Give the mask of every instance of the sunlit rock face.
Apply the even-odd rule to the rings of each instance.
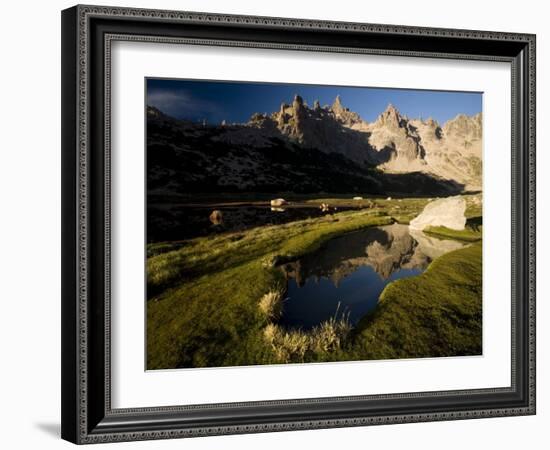
[[[273,112],[255,112],[246,123],[207,124],[174,119],[153,107],[147,107],[149,160],[148,165],[149,186],[161,192],[188,192],[192,190],[209,190],[213,184],[226,191],[276,191],[289,185],[307,191],[382,193],[386,191],[438,195],[481,190],[482,170],[482,115],[468,116],[461,114],[441,125],[433,119],[411,119],[401,114],[395,106],[389,104],[375,121],[369,123],[345,106],[345,101],[337,96],[331,105],[322,105],[316,100],[311,106],[298,94],[289,102],[282,102],[278,110]]]
[[[308,278],[314,277],[331,279],[336,286],[346,277],[362,266],[370,266],[383,279],[387,279],[395,272],[401,269],[426,269],[432,260],[448,252],[462,248],[466,245],[456,241],[444,240],[430,237],[419,231],[410,234],[408,225],[394,224],[387,226],[369,228],[360,232],[352,233],[331,240],[318,251],[291,263],[286,264],[282,267],[288,279],[294,278],[299,286],[303,285]]]
[[[300,96],[296,96],[291,105],[282,104],[279,112],[271,114],[270,118],[284,135],[297,140],[302,144],[328,152],[340,153],[357,162],[372,164],[387,172],[397,173],[418,171],[428,173],[465,184],[469,190],[481,189],[482,115],[468,116],[461,114],[442,125],[431,118],[425,119],[410,119],[400,113],[396,107],[389,104],[373,123],[366,122],[355,112],[344,106],[341,99],[338,95],[332,105],[322,108],[318,102],[310,109]]]
[[[461,197],[453,197],[438,199],[427,204],[421,214],[411,221],[409,227],[414,230],[422,230],[431,226],[443,226],[450,229],[457,230],[463,230],[466,223],[465,210],[466,212],[466,201]]]
[[[390,104],[387,108],[378,118],[378,119],[367,128],[370,134],[369,141],[373,148],[382,155],[380,167],[387,171],[396,172],[421,171],[426,170],[425,151],[415,130],[409,126],[409,120],[404,118],[394,106]]]

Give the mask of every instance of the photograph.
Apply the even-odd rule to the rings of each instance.
[[[156,78],[145,78],[146,229],[145,242],[146,299],[146,370],[454,357],[483,356],[483,256],[483,92],[425,90],[395,87],[353,86]]]
[[[36,283],[39,315],[26,299],[7,302],[24,308],[8,316],[15,327],[10,336],[30,335],[16,318],[32,319],[30,329],[48,329],[59,358],[44,351],[16,351],[20,359],[8,358],[16,376],[44,367],[60,393],[60,437],[75,445],[132,442],[147,448],[147,441],[207,437],[236,448],[271,448],[332,447],[347,442],[426,448],[426,435],[460,449],[490,445],[513,449],[540,441],[543,419],[537,415],[537,332],[537,312],[536,217],[536,185],[537,103],[537,33],[548,34],[542,15],[518,7],[507,18],[479,2],[442,16],[440,7],[411,8],[404,0],[362,8],[316,3],[317,7],[290,1],[242,10],[217,0],[207,7],[196,4],[134,5],[63,5],[57,29],[49,20],[43,34],[56,39],[62,70],[43,72],[48,102],[40,102],[37,126],[58,139],[62,152],[47,171],[42,145],[34,146],[29,130],[29,104],[20,100],[36,72],[21,54],[46,55],[30,45],[15,58],[29,74],[21,83],[5,83],[19,108],[4,108],[16,124],[7,135],[25,170],[11,170],[10,194],[26,188],[30,196],[5,211],[32,211],[35,219],[4,221],[24,231],[22,239],[8,238],[19,256],[12,265],[25,270],[14,286],[21,295],[28,294],[31,267],[38,267]],[[30,239],[48,221],[36,221],[45,183],[28,184],[27,169],[43,174],[60,192],[57,238]],[[52,251],[35,252],[45,263],[29,264],[29,252],[21,252],[21,242],[60,243],[60,265],[51,263]],[[43,305],[41,276],[60,285],[60,308]],[[61,281],[47,273],[59,269]],[[21,427],[15,437],[30,433]]]

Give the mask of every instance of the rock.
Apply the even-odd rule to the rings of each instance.
[[[430,226],[443,226],[450,229],[457,230],[463,230],[465,226],[466,222],[465,212],[466,208],[466,202],[461,196],[452,197],[439,199],[427,204],[421,214],[411,221],[409,227],[415,230],[422,230]]]
[[[219,210],[215,210],[210,214],[209,218],[211,222],[215,225],[218,225],[222,223],[223,221],[223,215],[221,211]]]
[[[477,206],[481,205],[482,201],[481,203],[481,198],[479,197],[473,197],[471,200],[472,204]]]
[[[392,197],[386,197],[388,198],[385,200],[390,201],[392,200]]]
[[[234,123],[228,118],[224,124],[182,120],[173,119],[150,105],[147,109],[147,120],[163,125],[148,140],[148,144],[177,148],[177,154],[190,156],[195,152],[203,154],[206,159],[194,171],[183,167],[177,177],[163,177],[164,189],[186,192],[188,182],[192,186],[210,179],[218,179],[222,190],[227,184],[253,192],[258,188],[274,182],[273,192],[281,192],[297,178],[313,172],[327,155],[339,154],[353,162],[352,170],[364,173],[360,178],[365,180],[357,190],[349,189],[355,185],[346,182],[345,192],[368,192],[371,186],[381,193],[387,188],[390,192],[405,193],[409,186],[418,184],[418,194],[438,195],[447,185],[451,190],[446,192],[482,191],[482,113],[472,116],[460,115],[440,125],[434,120],[412,119],[400,114],[397,108],[391,105],[371,124],[343,104],[343,99],[337,97],[332,105],[321,108],[317,100],[309,107],[302,96],[285,99],[274,112],[252,114],[251,120],[244,123]],[[202,142],[229,144],[228,154],[236,156],[218,163],[215,153],[206,155],[201,148]],[[300,165],[286,159],[295,145],[311,150],[311,155]],[[395,172],[411,174],[411,180],[402,184],[389,181]],[[334,184],[330,177],[325,177],[319,190],[329,191]],[[178,137],[182,133],[193,138],[194,145],[183,144]],[[273,160],[271,152],[263,152],[267,149],[285,148],[276,154],[284,159]],[[365,165],[377,167],[376,174],[363,171]],[[281,170],[287,172],[289,176],[273,176]],[[433,194],[429,180],[435,177]],[[173,170],[167,166],[157,170]]]
[[[357,196],[352,198],[354,199],[352,200],[363,200],[363,197]]]
[[[348,127],[352,127],[353,125],[358,124],[363,122],[358,114],[349,110],[349,108],[343,106],[340,95],[337,95],[330,109],[339,122],[343,124]]]
[[[396,128],[400,128],[404,119],[399,112],[392,104],[388,104],[386,110],[379,116],[377,120],[380,124],[391,127]]]
[[[285,199],[281,198],[277,198],[279,199],[272,199],[270,203],[271,207],[280,207],[288,204],[288,203]]]
[[[344,107],[342,106],[341,99],[340,95],[337,95],[333,103],[331,108],[334,113],[337,114],[341,113],[344,111]]]
[[[296,110],[301,108],[304,104],[303,99],[300,95],[296,94],[295,94],[293,102],[293,105]]]

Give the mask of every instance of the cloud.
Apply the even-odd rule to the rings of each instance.
[[[207,118],[211,120],[223,115],[224,108],[220,104],[204,99],[194,97],[192,93],[187,90],[176,90],[154,89],[147,92],[147,104],[155,107],[167,114],[179,118],[185,118],[192,119]]]

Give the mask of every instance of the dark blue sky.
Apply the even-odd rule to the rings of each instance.
[[[198,121],[205,119],[210,123],[218,123],[224,120],[228,122],[246,122],[254,112],[269,113],[279,110],[281,102],[290,103],[296,93],[301,95],[307,104],[312,105],[317,98],[322,105],[331,104],[339,93],[344,106],[357,113],[365,120],[372,122],[391,103],[403,114],[411,118],[433,118],[441,124],[461,113],[471,115],[482,111],[482,93],[378,88],[326,86],[313,85],[261,83],[154,79],[147,79],[147,104],[156,107],[167,114],[177,118]]]

